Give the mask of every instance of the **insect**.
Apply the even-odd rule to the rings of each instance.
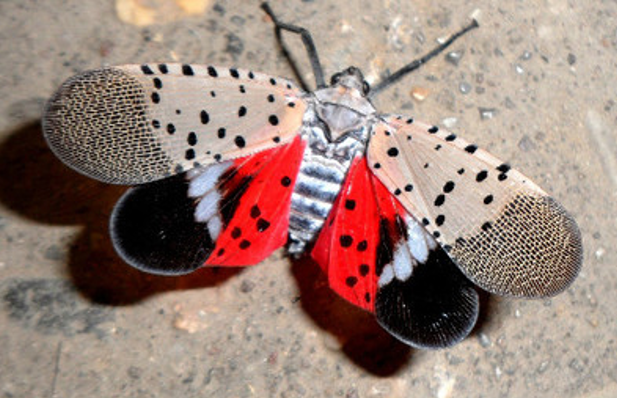
[[[566,289],[576,277],[582,264],[581,237],[577,225],[563,207],[529,179],[495,157],[451,133],[411,118],[377,112],[370,98],[440,52],[461,35],[478,25],[474,22],[426,56],[402,68],[371,89],[358,68],[350,67],[334,75],[327,86],[311,35],[303,28],[280,22],[266,3],[261,6],[272,17],[279,40],[283,30],[303,35],[318,88],[312,92],[302,90],[288,80],[240,69],[182,64],[151,64],[118,66],[84,72],[66,81],[48,102],[43,121],[44,134],[51,149],[65,164],[90,177],[108,183],[134,186],[117,203],[111,216],[110,231],[115,249],[128,264],[147,272],[167,275],[186,274],[204,266],[245,266],[259,263],[283,245],[291,255],[310,254],[327,275],[330,287],[348,302],[374,313],[380,325],[399,340],[418,348],[439,348],[452,346],[466,337],[477,320],[479,305],[476,286],[497,295],[534,298],[552,296]]]

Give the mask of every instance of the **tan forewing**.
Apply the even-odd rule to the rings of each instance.
[[[496,294],[532,297],[551,296],[560,292],[570,285],[581,267],[582,255],[581,237],[576,223],[563,207],[529,179],[488,153],[452,134],[423,123],[398,117],[388,117],[374,126],[367,153],[370,168],[404,206],[442,245],[467,276],[481,287]]]
[[[91,177],[105,182],[130,185],[153,181],[202,165],[244,156],[293,141],[301,126],[306,104],[302,98],[302,92],[287,80],[239,69],[177,64],[148,64],[119,66],[84,72],[66,81],[49,102],[43,120],[45,136],[55,154],[71,167]]]

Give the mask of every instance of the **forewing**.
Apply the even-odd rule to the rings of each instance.
[[[582,250],[580,233],[575,222],[562,206],[526,177],[486,152],[452,134],[423,123],[398,117],[390,117],[376,124],[370,140],[367,154],[370,169],[397,199],[438,241],[466,275],[482,288],[497,294],[532,297],[542,297],[557,294],[570,285],[580,270],[582,259]]]
[[[306,105],[299,90],[290,81],[244,70],[181,64],[145,64],[120,66],[88,71],[67,80],[49,101],[43,119],[44,134],[52,150],[64,163],[87,176],[109,183],[132,185],[155,181],[196,167],[246,156],[273,147],[290,143],[301,126]]]
[[[274,250],[285,244],[287,239],[288,217],[291,195],[305,145],[299,136],[290,144],[267,150],[245,157],[191,170],[187,173],[131,188],[118,202],[112,215],[110,228],[113,243],[117,251],[126,262],[141,270],[157,274],[181,274],[191,272],[204,265],[232,266],[253,265],[266,258]]]

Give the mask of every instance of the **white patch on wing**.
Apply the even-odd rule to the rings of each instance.
[[[416,220],[411,217],[406,217],[406,222],[408,227],[407,231],[408,235],[407,245],[411,253],[412,257],[416,259],[420,263],[426,262],[428,258],[429,252],[437,247],[437,244],[433,237],[429,235],[426,231]]]
[[[210,219],[207,224],[208,230],[209,233],[212,240],[215,241],[218,237],[220,233],[222,228],[222,224],[221,220],[219,216],[215,216]]]
[[[222,174],[228,169],[232,162],[222,162],[224,163],[214,164],[204,169],[193,169],[187,172],[187,177],[190,181],[188,193],[189,197],[196,198],[204,195],[209,191],[215,188],[215,186]]]
[[[216,215],[218,210],[218,205],[220,201],[221,197],[218,191],[212,190],[200,200],[196,207],[194,215],[196,222],[206,222]]]
[[[384,266],[382,273],[378,282],[379,287],[383,287],[389,283],[395,278],[402,282],[406,281],[412,276],[414,268],[420,263],[424,263],[428,260],[430,252],[437,248],[437,243],[433,237],[412,217],[409,216],[404,219],[407,226],[407,238],[406,242],[400,241],[395,244],[392,262]]]
[[[396,247],[394,252],[393,261],[393,268],[395,276],[398,280],[403,281],[407,280],[411,275],[413,266],[415,266],[416,262],[412,257],[407,245],[401,244]]]
[[[391,264],[385,265],[379,279],[378,284],[379,287],[382,287],[386,285],[391,282],[394,278],[394,273],[393,268]]]

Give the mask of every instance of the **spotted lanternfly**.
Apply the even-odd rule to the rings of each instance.
[[[327,274],[330,287],[349,302],[375,314],[379,323],[395,337],[414,347],[437,348],[451,346],[466,337],[477,320],[479,304],[475,285],[494,294],[531,298],[553,296],[572,284],[582,264],[581,236],[575,222],[562,206],[534,183],[507,164],[453,134],[411,118],[378,113],[370,101],[372,96],[444,49],[460,36],[478,25],[474,22],[423,58],[409,64],[370,90],[359,69],[352,67],[334,75],[326,86],[312,39],[305,29],[279,22],[266,3],[263,7],[274,21],[278,38],[283,30],[302,34],[318,85],[314,92],[303,91],[290,81],[242,69],[182,64],[125,65],[84,72],[66,81],[48,103],[43,121],[45,138],[56,155],[69,166],[90,177],[112,184],[135,185],[119,200],[110,219],[111,236],[117,252],[128,264],[152,274],[185,274],[204,266],[243,266],[257,264],[286,243],[291,255],[310,254]]]

